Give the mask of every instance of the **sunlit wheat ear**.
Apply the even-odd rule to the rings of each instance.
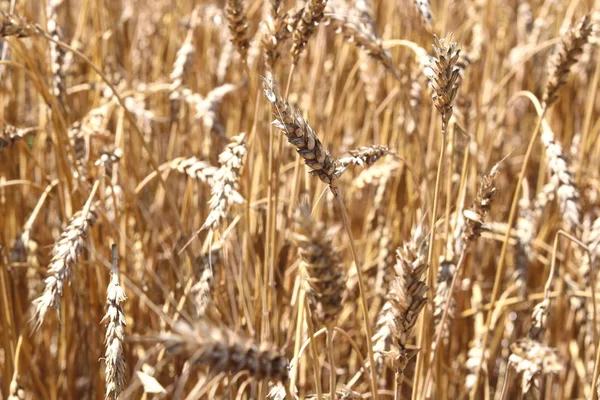
[[[581,241],[589,247],[589,249],[594,265],[598,265],[598,260],[600,260],[600,217],[595,219],[593,222],[589,221],[589,216],[588,221],[587,228],[583,230]],[[585,253],[581,252],[578,258],[582,261],[579,270],[584,279],[586,286],[591,284],[591,275],[592,271],[589,258]]]
[[[522,374],[521,390],[523,394],[527,393],[534,388],[539,388],[539,384],[541,376],[547,374],[559,374],[563,369],[563,365],[553,349],[541,343],[531,339],[526,338],[519,340],[511,345],[511,349],[512,353],[509,358],[509,364],[513,366],[518,374]]]
[[[70,278],[70,266],[78,262],[78,253],[82,250],[85,236],[89,227],[93,226],[97,217],[97,208],[92,206],[87,213],[77,212],[71,219],[58,242],[54,246],[52,252],[53,256],[48,269],[49,276],[45,280],[45,288],[42,296],[33,301],[34,312],[33,323],[35,330],[40,327],[50,307],[59,311],[60,301],[65,283],[69,282]]]
[[[458,91],[458,79],[460,74],[460,70],[457,66],[460,50],[457,43],[452,41],[452,34],[448,34],[445,38],[439,38],[434,35],[434,56],[429,58],[429,64],[425,69],[425,74],[428,78],[432,94],[433,103],[442,116],[442,133],[446,132],[448,123],[452,114],[453,106],[456,95]]]
[[[297,11],[289,11],[283,14],[281,12],[281,1],[276,0],[270,2],[270,6],[265,21],[265,31],[262,37],[261,42],[265,57],[266,64],[271,71],[281,56],[280,48],[282,44],[289,39],[296,28],[303,10]]]
[[[521,200],[519,202],[519,215],[517,219],[516,226],[517,233],[516,238],[517,242],[515,246],[515,274],[513,275],[521,296],[525,295],[526,290],[528,266],[529,262],[535,258],[535,253],[533,247],[533,241],[535,236],[536,222],[529,197],[529,188],[526,178],[523,182],[523,191]]]
[[[207,308],[212,302],[212,291],[216,282],[218,282],[222,266],[221,246],[217,245],[213,245],[209,253],[198,256],[195,262],[199,275],[198,281],[193,285],[190,291],[194,308],[197,316],[204,317]]]
[[[49,42],[50,52],[53,87],[52,89],[55,96],[63,102],[66,98],[66,92],[65,71],[63,67],[66,53],[64,49],[53,42]],[[47,32],[54,40],[61,40],[62,33],[58,24],[57,13],[57,8],[64,0],[47,0],[46,14],[47,18]]]
[[[293,34],[293,43],[291,51],[293,64],[296,64],[308,41],[323,18],[325,8],[327,4],[327,0],[307,0],[299,21]]]
[[[219,135],[225,136],[225,129],[218,115],[219,107],[226,96],[236,90],[236,86],[232,84],[224,84],[215,88],[214,88],[204,97],[196,93],[192,93],[189,89],[182,90],[182,97],[188,104],[194,108],[195,112],[195,119],[201,121],[206,132],[207,133],[214,131]]]
[[[200,230],[210,229],[214,230],[218,228],[226,218],[229,207],[235,204],[241,204],[244,200],[242,196],[238,191],[240,177],[247,145],[245,132],[232,138],[231,142],[223,152],[219,156],[220,167],[213,176],[214,183],[211,190],[212,196],[209,202],[210,212]]]
[[[24,138],[30,133],[37,131],[37,128],[17,128],[13,125],[7,124],[3,128],[0,134],[0,152],[6,148],[14,146],[16,142]]]
[[[426,294],[428,289],[422,277],[429,266],[427,262],[428,240],[427,235],[422,226],[419,225],[413,229],[411,240],[398,249],[396,253],[395,277],[391,284],[386,301],[379,315],[377,323],[377,330],[373,338],[378,364],[382,363],[385,358],[391,359],[393,366],[403,371],[410,359],[419,351],[408,346],[411,337],[417,320],[421,311],[427,302]]]
[[[543,121],[541,139],[546,151],[547,163],[547,170],[551,183],[555,189],[558,203],[566,229],[574,233],[580,224],[580,193],[573,176],[569,167],[567,156],[564,151],[562,145],[556,140],[553,132],[545,121]]]
[[[592,30],[589,15],[585,15],[576,26],[572,26],[562,38],[562,41],[551,58],[549,63],[548,72],[548,78],[546,84],[546,88],[543,99],[544,107],[549,107],[557,100],[559,89],[565,84],[571,68],[577,61],[583,50],[583,46],[587,43]]]
[[[496,164],[491,168],[489,172],[483,175],[480,182],[476,198],[471,208],[464,211],[463,215],[465,219],[465,230],[463,236],[465,242],[473,241],[481,235],[482,230],[485,219],[490,210],[492,202],[497,193],[497,189],[495,181],[500,169],[500,164]]]
[[[191,362],[207,366],[211,373],[228,372],[235,374],[242,371],[247,372],[251,378],[259,380],[265,379],[286,382],[288,378],[288,361],[283,353],[272,345],[264,343],[260,344],[254,342],[250,339],[244,338],[227,329],[216,326],[205,320],[200,320],[192,326],[185,322],[179,321],[174,325],[172,331],[158,336],[157,340],[165,346],[168,354],[181,354],[187,356]]]
[[[3,11],[0,15],[0,37],[16,36],[17,37],[22,38],[31,36],[35,34],[37,29],[35,25],[27,23],[23,18],[18,15],[14,14],[9,14]]]
[[[184,77],[188,72],[195,50],[193,42],[194,40],[194,29],[196,28],[199,9],[197,6],[192,12],[190,17],[189,26],[184,40],[181,46],[177,51],[176,58],[173,64],[171,74],[169,75],[172,85],[172,90],[176,90],[182,85]],[[177,95],[172,94],[171,97],[177,97]]]
[[[315,220],[311,215],[311,206],[304,200],[297,208],[294,217],[294,230],[292,238],[303,261],[302,265],[306,278],[308,302],[311,309],[311,313],[320,324],[330,327],[334,324],[342,307],[342,298],[346,282],[340,256],[333,244],[332,238],[328,234],[324,223]]]
[[[453,277],[456,270],[456,264],[451,260],[442,258],[439,265],[437,275],[437,282],[434,300],[434,309],[433,313],[434,319],[434,325],[437,327],[441,322],[446,302],[450,293],[450,288]],[[454,313],[456,306],[456,302],[454,298],[452,298],[449,305],[448,316],[440,330],[442,338],[445,342],[449,337],[450,322],[454,317]]]
[[[273,124],[285,134],[288,139],[288,142],[295,146],[299,155],[303,158],[306,165],[311,169],[310,174],[318,176],[320,180],[327,184],[331,184],[335,181],[337,177],[335,173],[336,163],[334,159],[324,147],[304,118],[303,118],[298,110],[293,110],[286,100],[285,101],[281,95],[276,81],[270,76],[263,78],[264,86],[264,93],[266,98],[272,106],[272,111],[275,118]]]
[[[212,186],[214,183],[213,178],[218,169],[210,164],[195,157],[186,158],[184,157],[179,157],[173,160],[160,169],[171,169],[175,170],[192,178],[208,184]]]
[[[529,337],[533,340],[538,341],[542,341],[544,336],[547,324],[547,319],[549,312],[550,300],[546,298],[536,305],[533,310],[532,315],[532,324],[529,330]]]
[[[431,24],[433,19],[433,15],[430,4],[429,0],[413,0],[414,7],[418,13],[422,23],[425,28],[428,32],[432,32],[432,28]]]
[[[239,53],[242,59],[245,62],[249,46],[248,29],[248,24],[243,0],[227,0],[225,10],[225,15],[228,21],[229,27],[231,34],[231,40]]]
[[[125,336],[124,330],[126,325],[124,312],[121,304],[126,300],[125,294],[119,283],[118,273],[116,245],[113,245],[113,269],[111,275],[111,279],[107,291],[107,311],[102,321],[107,324],[106,328],[105,341],[106,350],[105,353],[105,371],[106,391],[105,398],[116,400],[123,389],[125,385],[125,364],[123,347]]]
[[[363,24],[348,17],[336,14],[331,14],[327,13],[325,21],[345,38],[348,42],[352,43],[367,53],[371,57],[378,61],[399,80],[400,76],[393,63],[390,53],[383,48],[381,44],[381,40],[370,30]]]
[[[370,166],[389,153],[389,149],[387,146],[377,145],[371,145],[358,148],[359,149],[347,151],[351,156],[343,157],[337,160],[337,165],[335,174],[339,177],[349,166]]]
[[[73,215],[59,239],[54,245],[52,251],[52,257],[48,270],[48,276],[45,280],[45,288],[43,294],[33,301],[33,313],[32,322],[35,331],[40,328],[48,311],[51,307],[58,311],[65,284],[70,282],[71,266],[77,264],[80,253],[84,246],[84,240],[90,227],[94,225],[97,219],[99,204],[93,201],[94,192],[93,190],[83,209]],[[118,161],[120,152],[103,154],[96,162],[98,165],[102,164],[104,169],[108,168],[111,163]],[[94,187],[97,188],[98,180]],[[99,179],[104,179],[101,175]]]

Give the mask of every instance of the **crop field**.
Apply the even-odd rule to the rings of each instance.
[[[4,0],[0,2],[0,400],[250,399],[439,400],[600,399],[600,0]]]

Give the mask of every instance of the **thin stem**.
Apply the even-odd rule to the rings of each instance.
[[[342,198],[337,187],[329,186],[341,209],[344,225],[350,241],[350,245],[357,272],[361,306],[365,321],[366,341],[368,352],[368,356],[370,364],[371,386],[374,400],[378,400],[377,383],[377,376],[375,367],[371,326],[368,316],[368,308],[366,300],[366,292],[363,275],[362,265],[358,257],[353,236],[350,225],[346,209]]]
[[[333,336],[334,331],[332,327],[329,327],[327,333],[327,339],[328,355],[330,367],[330,399],[335,399],[336,387],[336,382],[335,361],[334,357]]]

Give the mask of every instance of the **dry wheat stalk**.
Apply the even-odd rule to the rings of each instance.
[[[171,332],[160,335],[157,339],[163,344],[169,353],[186,354],[192,363],[208,366],[211,373],[228,372],[234,374],[241,371],[246,371],[254,379],[260,380],[265,379],[278,380],[285,382],[288,378],[288,362],[283,353],[271,345],[265,343],[257,344],[248,339],[241,337],[228,329],[217,327],[204,320],[200,320],[192,326],[185,322],[179,321],[174,325]]]
[[[6,148],[11,147],[18,141],[23,139],[27,135],[38,130],[34,127],[28,128],[16,128],[14,125],[6,124],[3,128],[0,134],[0,152]]]
[[[571,68],[577,61],[583,50],[583,46],[587,43],[592,30],[589,14],[586,14],[579,22],[576,26],[571,27],[563,37],[560,45],[550,60],[548,70],[549,71],[543,101],[545,107],[549,107],[558,99],[558,90],[565,84]]]
[[[413,332],[418,317],[427,300],[425,296],[428,290],[425,282],[421,280],[428,267],[427,261],[428,238],[423,226],[419,224],[413,230],[410,241],[398,249],[396,255],[395,276],[388,293],[388,298],[379,315],[377,323],[377,330],[373,338],[378,364],[383,362],[383,358],[392,358],[394,367],[402,372],[409,361],[419,351],[408,347],[408,342]]]
[[[37,28],[35,25],[27,23],[23,18],[18,15],[2,12],[0,15],[0,37],[17,36],[18,38],[22,38],[32,36],[37,33]]]
[[[219,156],[219,162],[221,166],[213,176],[214,183],[211,190],[212,197],[209,202],[210,212],[200,230],[210,229],[213,230],[218,228],[226,218],[229,207],[234,204],[241,204],[244,200],[238,189],[242,166],[244,157],[246,153],[246,134],[242,133],[230,139],[232,140],[225,150]]]
[[[325,224],[314,219],[311,215],[311,206],[304,200],[297,208],[294,217],[294,232],[292,238],[303,261],[303,269],[306,275],[306,292],[312,315],[319,323],[328,327],[333,326],[342,307],[342,297],[346,281],[339,253],[333,244],[332,238],[327,234]]]
[[[365,52],[371,57],[377,60],[399,80],[400,76],[393,63],[390,53],[383,48],[380,40],[365,24],[346,16],[333,13],[328,13],[324,15],[326,23],[334,28],[339,33],[343,35],[346,40],[352,43]]]
[[[555,189],[558,202],[562,217],[566,225],[568,231],[575,232],[580,223],[580,194],[573,177],[569,168],[567,157],[561,144],[556,140],[553,132],[545,121],[543,121],[541,139],[546,151],[547,163],[547,169],[550,181]]]
[[[304,160],[306,165],[311,169],[310,174],[318,176],[325,184],[332,184],[337,178],[335,174],[336,162],[322,144],[306,121],[297,110],[294,111],[288,103],[281,95],[276,81],[272,77],[268,76],[263,78],[265,96],[272,106],[272,111],[275,118],[273,124],[285,134],[289,142],[296,147],[299,154]]]
[[[299,21],[293,34],[293,43],[291,51],[293,64],[296,64],[308,41],[323,18],[327,0],[307,0],[307,3],[303,10]]]
[[[225,15],[228,21],[229,28],[231,35],[231,40],[239,53],[243,61],[245,62],[249,45],[250,45],[248,35],[248,25],[243,0],[227,0],[225,10]]]
[[[63,104],[66,99],[66,92],[65,71],[63,67],[66,53],[65,50],[54,42],[49,42],[51,65],[53,84],[52,90],[54,94]],[[60,41],[62,34],[60,27],[58,25],[57,12],[57,8],[62,4],[63,0],[47,0],[46,14],[47,20],[47,33],[55,40]]]
[[[458,79],[460,75],[460,70],[456,65],[460,54],[460,50],[456,42],[452,42],[452,34],[448,34],[445,38],[439,38],[434,35],[434,43],[433,47],[435,55],[429,58],[429,64],[424,71],[430,82],[430,87],[432,91],[432,97],[434,105],[441,114],[442,118],[442,133],[446,133],[448,123],[452,114],[454,100],[458,91]]]
[[[124,312],[121,304],[126,300],[125,294],[119,283],[118,275],[117,256],[117,247],[113,245],[112,250],[113,267],[111,275],[111,280],[107,289],[107,311],[101,322],[107,324],[106,328],[105,341],[106,348],[105,355],[105,371],[106,391],[105,398],[116,400],[124,388],[126,379],[125,374],[125,364],[123,346],[125,335],[124,331],[126,324]]]
[[[527,339],[521,339],[511,345],[512,354],[509,358],[509,362],[519,374],[523,373],[521,390],[523,394],[528,393],[533,386],[538,386],[535,381],[543,374],[556,374],[562,371],[563,367],[554,350],[543,344],[534,340],[525,338]]]

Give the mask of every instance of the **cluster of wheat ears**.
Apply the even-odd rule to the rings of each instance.
[[[599,0],[410,0],[232,0],[172,1],[2,0],[0,8],[0,399],[496,399],[599,399],[600,355],[598,289],[600,258],[600,6]]]

